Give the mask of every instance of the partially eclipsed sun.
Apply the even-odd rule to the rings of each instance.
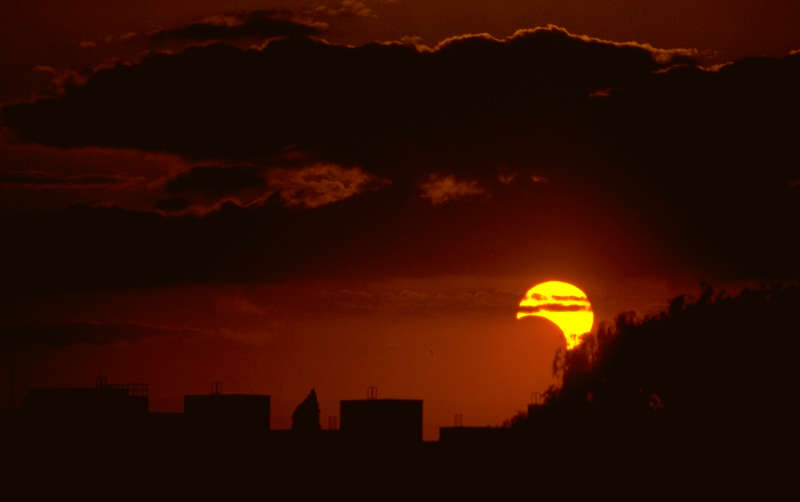
[[[543,317],[557,325],[565,337],[568,350],[579,345],[583,336],[591,331],[594,318],[591,304],[586,294],[575,286],[568,283],[557,281],[549,281],[537,285],[528,290],[524,298],[520,301],[517,319],[533,316]]]

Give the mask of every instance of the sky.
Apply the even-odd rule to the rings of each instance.
[[[424,398],[427,440],[461,413],[465,425],[497,425],[526,406],[532,395],[555,383],[552,361],[565,342],[555,326],[538,317],[516,320],[516,306],[531,286],[546,280],[564,280],[586,291],[598,322],[611,322],[619,312],[656,313],[674,295],[698,293],[701,282],[728,289],[800,278],[794,234],[800,201],[800,173],[794,148],[800,99],[800,36],[790,23],[798,15],[796,2],[704,1],[640,2],[635,0],[511,2],[385,0],[320,2],[217,1],[65,2],[13,2],[0,30],[0,215],[4,237],[0,258],[5,265],[0,309],[4,347],[16,346],[16,398],[32,385],[90,385],[96,375],[151,384],[151,410],[180,411],[184,393],[208,392],[213,381],[222,381],[224,391],[272,394],[274,428],[289,427],[292,409],[315,387],[325,417],[338,415],[338,400],[364,397],[368,386],[377,386],[380,397]]]

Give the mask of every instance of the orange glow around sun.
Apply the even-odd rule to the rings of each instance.
[[[594,319],[592,307],[587,296],[582,290],[571,284],[558,281],[549,281],[538,284],[527,291],[524,298],[520,301],[517,319],[533,316],[542,317],[549,320],[558,326],[565,337],[568,351],[580,344],[582,337],[591,331]]]

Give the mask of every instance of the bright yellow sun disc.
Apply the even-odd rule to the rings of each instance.
[[[538,284],[527,291],[524,298],[520,301],[517,319],[533,316],[545,318],[557,325],[565,337],[568,350],[579,345],[583,336],[591,331],[593,324],[594,316],[591,304],[587,296],[582,290],[571,284],[558,281],[550,281]]]

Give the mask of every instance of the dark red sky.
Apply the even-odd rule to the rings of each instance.
[[[325,416],[337,414],[337,400],[361,396],[371,384],[384,396],[425,398],[425,436],[431,438],[459,412],[467,424],[499,424],[553,382],[551,363],[561,341],[554,327],[541,319],[515,320],[515,306],[528,287],[550,278],[574,283],[586,291],[600,320],[610,320],[620,311],[656,312],[671,295],[696,291],[700,280],[727,287],[800,277],[794,233],[800,194],[795,148],[800,77],[799,37],[791,24],[798,10],[793,2],[503,2],[334,2],[98,2],[17,2],[3,20],[0,152],[0,217],[4,231],[3,335],[23,347],[18,356],[19,392],[30,384],[89,384],[94,376],[151,382],[153,409],[180,410],[182,393],[206,391],[213,380],[223,380],[226,390],[271,393],[275,402],[273,426],[287,427],[292,407],[316,386]]]

